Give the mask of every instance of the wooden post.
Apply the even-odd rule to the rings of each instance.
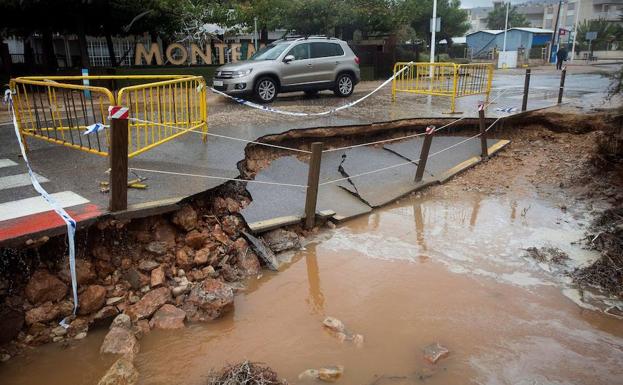
[[[561,76],[560,83],[558,98],[558,104],[561,104],[562,102],[563,95],[565,82],[566,74],[566,68],[565,66],[562,70]]]
[[[311,146],[311,152],[312,152],[309,166],[308,177],[308,185],[306,193],[305,214],[305,229],[312,229],[315,225],[315,219],[317,200],[319,179],[323,145],[322,142],[314,142]]]
[[[110,168],[109,183],[110,191],[109,210],[113,212],[127,209],[127,193],[128,171],[128,119],[118,119],[112,118],[110,121],[110,145],[109,150]]]
[[[487,140],[486,127],[485,116],[484,103],[479,105],[479,126],[481,146],[481,155],[482,159],[488,159],[488,149]]]
[[[424,136],[424,140],[422,148],[420,155],[419,163],[417,165],[416,175],[414,180],[416,183],[422,181],[423,176],[425,169],[433,137],[435,130],[435,126],[428,126],[426,130],[426,135]]]
[[[530,83],[531,69],[526,69],[524,87],[523,99],[522,104],[522,112],[527,110],[528,96]]]

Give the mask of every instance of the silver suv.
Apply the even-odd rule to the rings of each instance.
[[[303,91],[310,96],[321,90],[333,90],[337,96],[348,97],[353,93],[354,87],[360,80],[359,58],[355,55],[346,42],[335,38],[319,37],[308,37],[289,40],[278,40],[257,51],[249,60],[223,65],[216,70],[213,81],[213,88],[231,95],[252,94],[261,103],[271,103],[279,92]]]

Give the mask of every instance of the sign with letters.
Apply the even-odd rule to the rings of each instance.
[[[226,64],[226,57],[229,57],[231,62],[236,62],[250,58],[255,52],[255,46],[250,43],[246,45],[246,58],[242,58],[242,43],[215,43],[213,46],[206,42],[205,49],[194,43],[187,47],[179,43],[172,43],[162,52],[160,45],[157,43],[152,43],[148,48],[142,43],[136,43],[134,65],[138,66],[143,65],[156,65],[161,66],[166,64],[177,65],[201,65],[222,64]],[[213,62],[215,57],[219,62]]]

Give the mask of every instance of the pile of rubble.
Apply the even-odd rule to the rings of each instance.
[[[196,199],[173,214],[156,216],[132,221],[108,220],[97,224],[97,231],[90,230],[88,242],[77,261],[77,276],[79,296],[79,308],[76,316],[72,315],[71,282],[67,257],[55,264],[42,262],[26,282],[22,290],[6,293],[0,308],[0,328],[2,332],[2,360],[7,359],[25,345],[38,345],[50,342],[68,342],[86,337],[89,328],[92,324],[113,322],[101,348],[101,353],[134,354],[138,351],[138,339],[153,328],[166,329],[184,328],[186,321],[204,321],[216,319],[233,307],[234,292],[244,287],[240,280],[261,275],[261,260],[274,269],[277,262],[273,252],[300,246],[299,235],[288,230],[276,230],[265,235],[266,241],[254,237],[246,232],[246,225],[239,213],[250,201],[244,190],[231,187],[227,194],[217,194]],[[59,321],[65,318],[69,327],[60,326]],[[45,244],[41,249],[45,255]]]

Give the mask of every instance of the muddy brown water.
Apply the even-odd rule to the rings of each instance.
[[[340,384],[618,384],[623,377],[623,321],[577,305],[570,283],[553,268],[522,258],[522,248],[547,245],[559,247],[571,254],[570,266],[584,264],[596,255],[570,243],[581,237],[587,220],[535,198],[512,200],[505,197],[485,197],[467,194],[460,199],[412,197],[318,235],[305,249],[295,253],[279,274],[268,273],[249,282],[247,290],[236,295],[234,311],[220,320],[204,324],[193,324],[181,331],[153,331],[141,341],[141,351],[136,360],[141,384],[205,384],[210,369],[246,359],[267,363],[291,383],[307,383],[296,378],[304,369],[341,364],[346,368]],[[106,330],[98,330],[67,348],[53,344],[35,349],[0,366],[0,384],[94,384],[113,361],[97,353]],[[362,348],[338,341],[320,326],[325,314],[340,318],[352,331],[366,336]],[[434,366],[423,360],[422,348],[438,341],[452,352]]]

